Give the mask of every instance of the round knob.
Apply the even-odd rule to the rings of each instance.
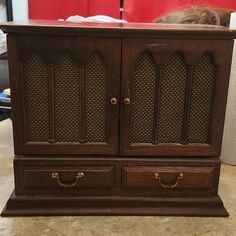
[[[128,105],[128,104],[132,103],[131,102],[129,98],[125,98],[124,100],[124,104]]]
[[[113,105],[117,104],[117,99],[113,97],[113,98],[110,99],[110,103]]]

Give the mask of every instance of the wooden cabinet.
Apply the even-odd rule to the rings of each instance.
[[[167,26],[151,24],[119,24],[70,23],[35,21],[23,24],[9,23],[0,26],[8,35],[8,49],[13,109],[14,147],[15,153],[14,164],[15,190],[1,215],[5,216],[28,215],[173,215],[224,216],[228,215],[218,194],[218,188],[220,169],[220,154],[233,43],[235,32],[222,27]]]

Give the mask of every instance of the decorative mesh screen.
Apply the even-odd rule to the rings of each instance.
[[[188,133],[188,139],[189,143],[207,143],[209,142],[211,127],[211,117],[213,102],[215,86],[216,69],[211,56],[208,54],[204,54],[201,58],[198,65],[194,67],[193,76],[191,100],[190,115]]]
[[[107,126],[106,127],[107,115],[107,91],[108,83],[107,68],[102,58],[98,53],[93,53],[90,57],[89,61],[85,68],[85,98],[86,120],[85,124],[86,130],[86,142],[106,142]]]
[[[56,142],[79,142],[81,138],[82,129],[84,129],[84,142],[106,142],[107,128],[107,92],[108,82],[107,67],[104,62],[99,53],[95,53],[91,55],[87,65],[80,65],[73,61],[68,52],[63,52],[58,55],[57,61],[53,69],[54,73],[53,82],[54,86],[50,92],[50,96],[54,97],[55,137]],[[49,82],[50,74],[46,64],[41,59],[37,52],[32,52],[24,63],[24,80],[26,119],[27,141],[38,142],[49,142],[49,113],[54,111],[49,111]],[[81,127],[81,122],[82,118],[85,126]],[[85,109],[81,109],[82,104]]]
[[[132,105],[131,118],[131,143],[152,143],[153,125],[154,110],[155,98],[155,85],[157,77],[158,69],[153,60],[151,55],[147,52],[144,52],[139,58],[136,64],[135,63],[133,82],[132,81],[133,89]]]
[[[184,126],[183,122],[184,118],[187,88],[186,83],[188,79],[188,67],[181,53],[176,52],[172,54],[167,64],[160,66],[155,64],[150,53],[144,52],[139,58],[134,68],[132,108],[131,113],[131,143],[152,143],[152,134],[155,133],[155,124],[157,124],[157,129],[156,134],[158,143],[181,143],[181,140]],[[192,82],[191,103],[189,118],[188,135],[188,143],[209,143],[211,118],[214,95],[216,70],[210,54],[204,54],[201,58],[198,65],[194,66]],[[159,109],[159,114],[155,118],[155,109]],[[155,105],[155,98],[160,98]],[[155,85],[159,80],[159,88]]]
[[[78,142],[79,138],[81,113],[80,115],[80,69],[78,65],[74,62],[73,62],[69,54],[64,52],[60,55],[57,63],[55,67],[55,119],[56,137],[56,141],[61,142]]]
[[[159,126],[158,143],[180,143],[181,141],[183,120],[184,111],[185,90],[187,75],[187,67],[183,57],[180,53],[175,53],[171,55],[168,63],[164,66],[161,79],[161,92],[160,107]]]
[[[32,142],[47,142],[49,137],[49,131],[48,108],[48,71],[47,67],[37,52],[33,51],[27,57],[23,66],[23,72],[24,94],[26,126],[26,135],[27,141]]]
[[[158,143],[180,143],[182,134],[184,109],[187,77],[187,66],[182,55],[179,53],[172,54],[167,64],[163,66],[156,65],[150,53],[145,51],[138,59],[134,67],[134,74],[132,84],[131,129],[131,143],[152,143],[155,124],[158,124],[157,135]],[[91,55],[87,64],[82,66],[73,61],[68,53],[64,52],[60,54],[54,68],[55,126],[56,142],[79,142],[81,131],[81,119],[84,119],[85,139],[86,142],[99,142],[103,143],[107,141],[107,133],[108,91],[109,83],[107,71],[107,66],[98,52]],[[26,129],[27,142],[48,142],[49,136],[49,72],[47,66],[37,52],[32,51],[26,59],[23,65],[23,71]],[[211,128],[211,117],[213,104],[215,84],[216,70],[212,57],[208,54],[204,54],[197,65],[193,67],[193,71],[190,112],[189,116],[188,137],[188,143],[209,143]],[[159,114],[156,121],[155,112],[158,104]],[[81,114],[81,104],[84,104],[84,113]],[[161,98],[156,104],[157,97]],[[160,86],[158,89],[157,82]]]

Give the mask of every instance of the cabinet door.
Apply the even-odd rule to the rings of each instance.
[[[123,103],[121,109],[121,138],[120,149],[122,155],[141,155],[154,156],[158,155],[175,156],[211,156],[220,155],[227,92],[233,42],[229,40],[181,40],[149,39],[126,39],[123,45],[123,61],[122,96]]]
[[[8,37],[9,49],[9,58],[11,74],[11,81],[13,100],[13,111],[15,150],[16,154],[113,154],[117,153],[118,145],[118,117],[119,105],[118,101],[119,92],[121,40],[115,39],[76,37],[31,36],[10,36]]]

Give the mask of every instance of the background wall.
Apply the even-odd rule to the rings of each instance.
[[[0,0],[0,22],[6,21],[6,9],[5,0]]]
[[[13,10],[13,17],[15,21],[19,21],[23,20],[28,19],[28,0],[12,0]]]
[[[229,86],[228,97],[226,113],[224,131],[222,150],[222,154],[221,157],[222,161],[229,164],[236,165],[236,108],[236,56],[236,40],[234,40],[234,49],[232,61],[231,72],[230,82]],[[236,22],[234,22],[235,24],[235,28],[234,28],[236,31]]]
[[[28,0],[12,0],[13,14],[13,19],[17,21],[19,21],[23,20],[28,19]],[[7,20],[6,11],[6,0],[0,0],[0,22],[3,22]]]

